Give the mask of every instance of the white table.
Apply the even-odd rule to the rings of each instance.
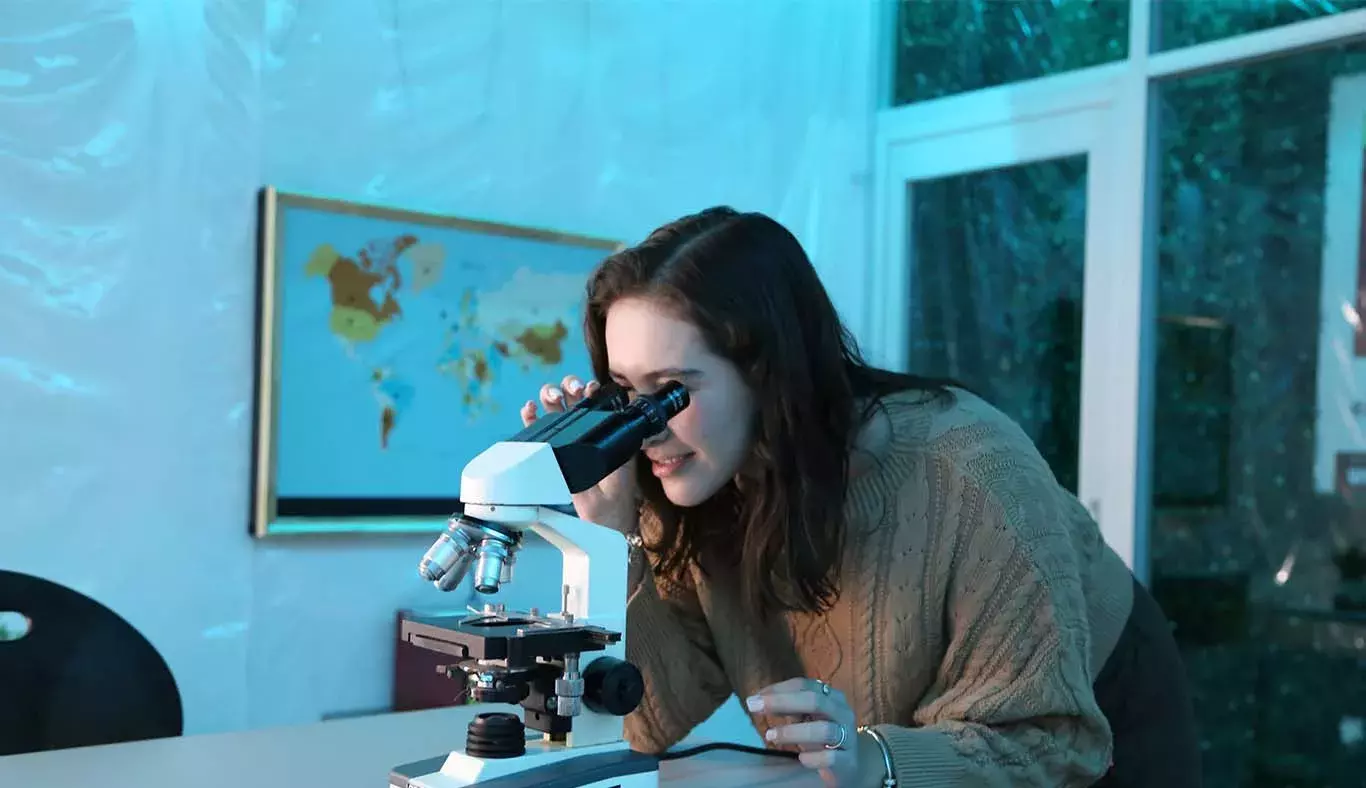
[[[0,757],[0,786],[8,788],[238,788],[387,788],[390,768],[432,757],[462,746],[467,723],[480,707],[462,707],[330,721],[311,725],[182,737]],[[661,782],[665,785],[706,785],[710,788],[771,787],[796,788],[821,785],[816,774],[790,761],[721,750],[661,764]]]

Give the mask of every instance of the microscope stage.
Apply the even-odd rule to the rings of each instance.
[[[510,668],[534,665],[538,658],[557,658],[563,655],[600,651],[621,640],[621,634],[598,627],[568,623],[555,619],[518,615],[482,614],[470,616],[415,616],[402,622],[401,639],[424,649],[450,655],[462,660],[505,661]]]

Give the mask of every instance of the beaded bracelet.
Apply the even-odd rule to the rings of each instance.
[[[870,727],[865,726],[858,728],[858,733],[867,735],[876,743],[881,753],[886,775],[882,783],[883,788],[897,788],[898,782],[895,776],[889,746],[881,733]]]

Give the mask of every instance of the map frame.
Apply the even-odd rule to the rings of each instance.
[[[281,284],[282,248],[287,230],[284,220],[286,210],[299,209],[370,219],[602,250],[604,257],[627,247],[624,242],[593,236],[384,206],[282,190],[270,184],[259,189],[257,204],[257,279],[256,283],[254,412],[251,452],[249,531],[256,538],[309,534],[382,533],[436,533],[445,527],[446,519],[461,506],[456,498],[378,497],[298,497],[277,495],[277,471],[282,305],[289,295]]]

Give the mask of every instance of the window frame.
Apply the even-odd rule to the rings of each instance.
[[[1155,89],[1161,81],[1366,40],[1366,9],[1354,10],[1177,49],[1155,52],[1150,49],[1158,0],[1131,0],[1128,57],[1114,63],[892,107],[897,0],[879,0],[880,45],[876,48],[878,105],[873,134],[872,258],[865,271],[865,313],[860,333],[870,357],[893,369],[904,369],[908,307],[905,291],[907,250],[896,240],[906,238],[904,205],[896,202],[899,152],[937,138],[961,138],[995,129],[1000,140],[1042,118],[1061,117],[1105,106],[1108,119],[1102,142],[1090,150],[1089,177],[1105,184],[1099,198],[1088,188],[1088,227],[1104,226],[1103,243],[1088,231],[1087,261],[1104,258],[1103,276],[1087,276],[1085,314],[1102,305],[1106,326],[1101,337],[1089,321],[1083,347],[1081,497],[1100,522],[1107,539],[1142,581],[1147,582],[1156,343],[1158,194]]]

